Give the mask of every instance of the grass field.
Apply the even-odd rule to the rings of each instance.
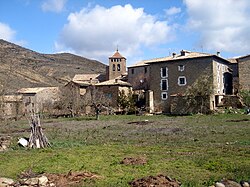
[[[237,181],[250,179],[250,116],[239,114],[222,114],[218,115],[200,115],[177,117],[173,117],[161,115],[153,116],[101,116],[99,121],[89,118],[63,119],[46,119],[42,120],[42,126],[45,134],[53,146],[51,148],[36,150],[27,150],[16,145],[17,139],[24,136],[29,137],[29,125],[27,121],[10,122],[8,125],[4,124],[0,125],[0,136],[10,135],[13,139],[13,143],[10,150],[4,152],[0,152],[0,176],[15,178],[22,172],[30,168],[37,173],[66,173],[71,170],[74,171],[86,171],[94,173],[102,177],[98,179],[89,179],[82,182],[81,186],[106,186],[110,187],[123,186],[129,186],[128,183],[134,179],[140,178],[151,175],[164,174],[176,179],[181,182],[183,187],[191,186],[194,187],[208,186],[223,178],[233,179]],[[143,165],[126,165],[119,163],[126,157],[142,157],[146,159],[147,163]]]

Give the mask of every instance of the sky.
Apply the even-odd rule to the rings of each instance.
[[[214,54],[219,50],[222,57],[227,58],[235,57],[250,54],[250,0],[153,0],[51,0],[0,0],[0,38],[17,44],[37,52],[50,54],[55,53],[68,52],[88,58],[97,60],[108,65],[108,57],[112,56],[118,47],[120,53],[127,58],[127,65],[129,66],[143,60],[168,56],[174,52],[178,54],[181,49],[192,51],[203,52]]]

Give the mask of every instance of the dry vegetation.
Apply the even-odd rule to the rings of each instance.
[[[105,73],[106,65],[100,62],[75,55],[67,53],[57,54],[42,54],[22,47],[6,41],[0,39],[0,63],[1,67],[0,74],[0,82],[7,82],[8,92],[12,92],[19,88],[26,87],[51,86],[57,86],[67,81],[72,78],[75,74],[92,73]]]

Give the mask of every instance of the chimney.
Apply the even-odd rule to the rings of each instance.
[[[220,53],[221,52],[217,51],[217,56],[221,57],[220,56]]]
[[[172,57],[175,58],[176,57],[176,53],[172,53]]]
[[[186,55],[186,51],[182,50],[180,51],[181,55],[181,56],[185,56]]]

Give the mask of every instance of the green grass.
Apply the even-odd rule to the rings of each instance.
[[[102,178],[83,181],[82,186],[128,186],[128,183],[134,179],[151,175],[164,174],[181,181],[184,187],[189,186],[195,187],[208,186],[223,178],[229,178],[237,181],[244,180],[249,180],[250,172],[250,140],[249,136],[250,130],[250,116],[235,114],[223,114],[219,115],[199,115],[178,117],[162,116],[101,116],[100,121],[92,120],[92,118],[83,118],[54,119],[42,120],[42,125],[44,132],[50,140],[52,147],[47,149],[33,150],[27,150],[20,148],[13,144],[11,150],[0,153],[0,176],[16,178],[21,172],[30,168],[35,172],[40,173],[66,173],[70,170],[77,171],[89,171],[101,176]],[[21,130],[28,127],[28,123],[22,122],[18,122],[7,125],[0,125],[0,131],[5,135],[10,134],[13,138],[14,143],[18,137],[28,136],[30,132],[22,132]],[[145,157],[148,162],[144,165],[136,165],[132,166],[119,164],[124,157],[139,157],[137,156]],[[148,119],[148,123],[138,125],[130,122],[144,121]]]

